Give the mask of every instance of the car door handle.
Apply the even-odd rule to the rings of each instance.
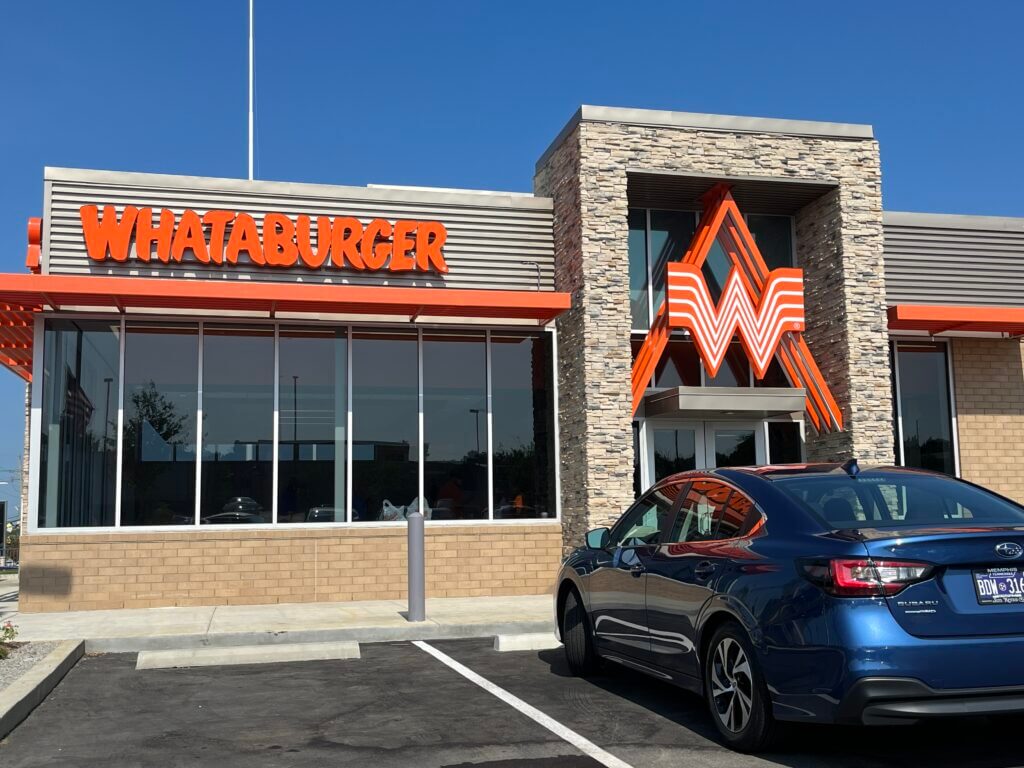
[[[646,570],[645,566],[641,564],[634,564],[629,570],[632,576],[639,578]]]
[[[708,580],[714,573],[716,566],[712,561],[702,561],[695,566],[694,573],[695,578],[699,580]]]

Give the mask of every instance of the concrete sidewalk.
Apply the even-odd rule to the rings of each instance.
[[[86,652],[125,652],[288,643],[341,641],[374,642],[397,640],[464,638],[553,631],[552,600],[548,595],[507,597],[440,598],[427,600],[427,621],[410,624],[403,615],[407,607],[404,601],[374,601],[339,603],[303,603],[244,606],[192,607],[111,610],[34,614],[15,614],[12,618],[19,628],[19,641],[81,639],[86,641]]]

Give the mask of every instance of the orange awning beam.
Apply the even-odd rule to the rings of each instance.
[[[108,308],[122,312],[134,309],[198,310],[211,313],[224,312],[327,314],[389,316],[408,321],[424,316],[472,320],[523,320],[544,323],[554,319],[571,306],[571,295],[563,292],[350,285],[346,284],[253,282],[233,280],[194,280],[106,276],[77,276],[0,273],[0,363],[31,381],[32,357],[32,314],[47,308]]]
[[[1000,333],[1013,336],[1024,335],[1024,307],[1002,307],[955,305],[896,305],[888,308],[888,326],[890,331],[917,331],[935,335],[952,331],[982,333]]]

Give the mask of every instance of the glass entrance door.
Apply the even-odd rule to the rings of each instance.
[[[694,422],[659,420],[651,419],[641,424],[639,431],[640,443],[644,448],[641,470],[641,486],[646,489],[664,477],[688,470],[735,466],[747,466],[767,463],[764,422]]]
[[[649,469],[648,486],[665,477],[676,473],[704,467],[706,463],[706,453],[704,443],[704,431],[702,423],[672,422],[657,423],[648,421],[647,428],[647,465]]]
[[[704,422],[706,452],[705,467],[709,468],[758,465],[766,463],[766,452],[764,442],[764,430],[762,423],[716,423]]]

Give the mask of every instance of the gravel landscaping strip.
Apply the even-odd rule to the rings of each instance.
[[[57,648],[59,641],[51,642],[30,642],[13,649],[7,659],[0,661],[0,692],[2,690],[31,669],[35,664]]]

